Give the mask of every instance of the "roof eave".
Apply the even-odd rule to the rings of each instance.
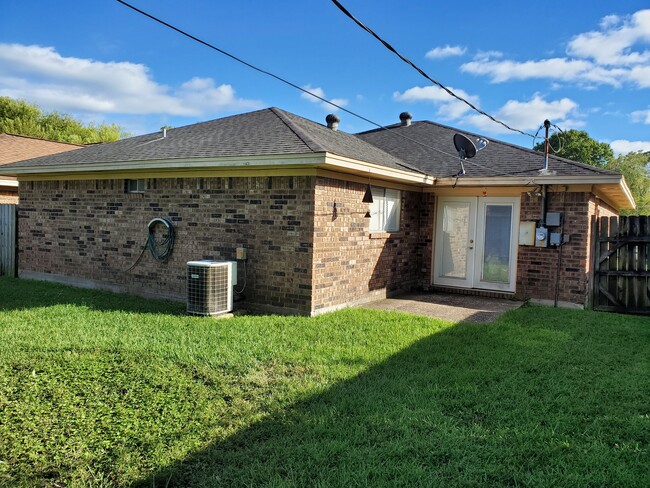
[[[218,159],[212,158],[194,158],[104,162],[72,163],[37,166],[19,166],[8,168],[10,175],[32,175],[71,174],[105,172],[121,172],[151,170],[225,168],[247,168],[266,167],[276,165],[289,166],[316,165],[322,163],[325,158],[324,153],[307,153],[305,154],[223,157]]]
[[[415,184],[421,186],[431,186],[435,183],[435,178],[427,174],[380,165],[375,163],[371,163],[327,153],[323,168],[360,176],[376,178],[403,183]]]
[[[134,161],[122,161],[106,163],[72,163],[41,166],[19,166],[11,168],[11,174],[25,177],[80,174],[90,175],[95,174],[126,173],[131,172],[136,173],[146,171],[156,172],[174,170],[237,169],[242,170],[247,169],[251,170],[273,168],[283,169],[296,168],[317,168],[366,177],[370,175],[374,178],[402,183],[429,186],[433,184],[435,179],[429,175],[340,156],[326,152],[301,154],[258,156],[239,156],[219,158],[204,158]]]
[[[484,187],[507,186],[565,185],[594,185],[598,195],[618,210],[636,208],[634,198],[623,176],[618,174],[588,176],[562,176],[556,175],[501,177],[471,178],[462,177],[456,178],[437,178],[435,187],[473,187],[480,186]]]
[[[4,187],[17,188],[19,184],[17,180],[12,179],[8,179],[0,177],[0,187]]]

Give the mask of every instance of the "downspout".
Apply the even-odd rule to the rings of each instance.
[[[549,152],[550,145],[549,142],[549,131],[551,123],[547,118],[543,124],[545,128],[544,160],[544,166],[541,172],[543,174],[548,174]],[[543,185],[542,187],[541,210],[540,227],[545,227],[546,199],[547,185]]]
[[[545,128],[545,133],[544,156],[544,166],[541,172],[543,174],[548,174],[548,167],[549,145],[550,147],[549,140],[549,131],[551,123],[547,118],[543,124]]]
[[[542,185],[541,194],[541,203],[540,214],[541,212],[540,218],[539,227],[545,227],[545,218],[547,202],[547,185]]]

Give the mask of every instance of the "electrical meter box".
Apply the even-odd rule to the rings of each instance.
[[[535,232],[535,247],[547,247],[548,245],[548,229],[544,227],[538,227]]]

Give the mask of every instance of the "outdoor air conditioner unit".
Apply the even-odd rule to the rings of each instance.
[[[233,286],[237,284],[237,262],[202,260],[200,261],[191,261],[187,263],[187,313],[201,315],[216,315],[233,311]]]

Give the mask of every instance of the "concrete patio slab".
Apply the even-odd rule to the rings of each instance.
[[[519,301],[499,298],[493,298],[477,296],[452,294],[436,292],[425,292],[403,295],[398,297],[383,299],[365,304],[361,307],[382,310],[397,311],[441,319],[452,322],[488,323],[493,321],[505,312],[520,307],[524,303]]]

